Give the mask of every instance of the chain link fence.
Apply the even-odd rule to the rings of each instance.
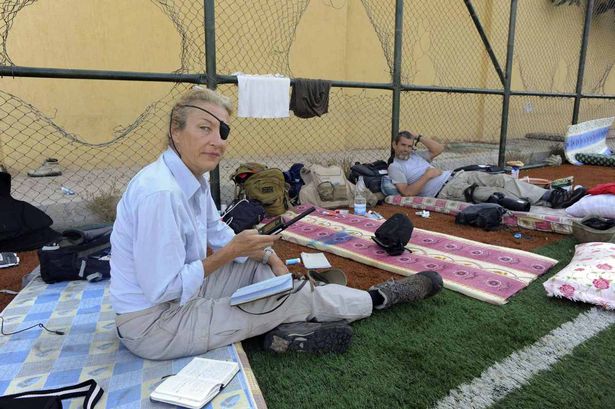
[[[132,176],[165,149],[170,106],[195,81],[158,83],[72,79],[4,78],[0,79],[0,161],[13,176],[12,196],[39,206],[55,219],[57,228],[113,219],[115,202]],[[503,110],[503,86],[469,13],[469,7],[475,11],[501,69],[505,71],[510,11],[509,1],[423,1],[404,3],[401,56],[401,83],[410,89],[401,93],[399,127],[436,138],[448,147],[434,164],[448,169],[470,163],[497,163]],[[537,164],[563,148],[563,137],[572,117],[586,3],[557,6],[549,1],[518,2],[505,159]],[[230,177],[240,163],[254,161],[285,170],[295,163],[335,163],[346,167],[355,162],[367,162],[389,158],[393,107],[392,89],[345,88],[343,73],[330,91],[329,113],[319,118],[258,119],[233,118],[231,142],[220,168],[221,203],[231,202],[235,190]],[[370,0],[278,1],[215,2],[216,74],[226,76],[239,72],[254,74],[279,73],[292,78],[305,71],[293,64],[293,57],[303,53],[297,46],[298,29],[309,20],[317,7],[325,8],[338,18],[345,18],[346,13],[365,17],[360,30],[373,32],[381,48],[376,55],[366,55],[364,60],[383,58],[388,69],[385,81],[393,81],[396,2]],[[205,7],[200,1],[138,0],[154,7],[171,25],[179,47],[169,51],[176,60],[169,74],[205,74]],[[133,89],[133,94],[119,92],[94,105],[116,104],[118,97],[134,117],[115,124],[107,137],[83,127],[70,128],[66,115],[59,112],[67,106],[60,91],[69,83],[84,95],[95,93],[94,85],[102,84],[112,90]],[[613,95],[608,78],[613,75],[615,28],[609,15],[596,14],[592,19],[583,86],[585,94]],[[1,64],[9,67],[24,65],[11,56],[10,35],[23,11],[42,4],[34,0],[0,0]],[[610,116],[615,112],[615,99],[583,98],[580,108],[579,121]],[[63,175],[38,178],[27,176],[48,158],[58,159]],[[42,105],[23,90],[34,88],[49,90],[48,100]],[[237,101],[237,85],[219,84],[219,91]],[[515,92],[562,93],[567,96],[515,95]],[[457,88],[444,92],[411,88],[415,86]],[[116,69],[103,58],[99,70]],[[361,47],[354,38],[347,39],[348,47]],[[88,98],[76,98],[74,104],[83,105]],[[145,34],[157,27],[142,27]],[[143,71],[155,62],[145,61]],[[129,100],[137,92],[140,100]],[[76,68],[64,65],[49,68]]]

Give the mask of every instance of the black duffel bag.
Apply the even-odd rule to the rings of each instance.
[[[53,283],[63,281],[79,280],[98,281],[110,278],[110,238],[113,226],[98,227],[81,230],[77,229],[65,230],[59,239],[42,247],[38,252],[41,277],[47,283]]]
[[[455,219],[455,223],[464,225],[468,225],[481,228],[488,231],[498,229],[502,224],[502,216],[507,213],[507,210],[498,204],[492,203],[482,203],[468,206],[456,215]]]
[[[351,183],[356,184],[358,180],[359,176],[363,176],[364,183],[369,190],[374,193],[381,193],[381,181],[384,176],[388,174],[388,164],[382,160],[378,160],[374,162],[361,164],[357,162],[350,168],[350,172],[348,178]]]

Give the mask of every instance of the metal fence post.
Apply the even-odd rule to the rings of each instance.
[[[206,68],[207,88],[214,90],[217,88],[216,59],[215,26],[215,15],[214,0],[204,0],[204,12],[205,16],[204,20],[205,26],[205,40],[206,62]],[[221,205],[220,175],[219,166],[210,172],[210,185],[212,197],[219,210]]]
[[[517,7],[517,0],[511,0],[507,48],[507,52],[505,72],[505,78],[503,99],[501,125],[500,136],[500,142],[498,158],[498,166],[504,166],[505,162],[506,145],[509,109],[511,90],[511,85],[512,67],[514,52],[514,42]]]
[[[587,4],[583,30],[581,47],[579,59],[576,89],[576,94],[574,104],[572,120],[572,124],[576,124],[578,121],[579,110],[582,97],[583,81],[585,66],[588,41],[589,41],[589,35],[592,12],[594,4],[594,0],[588,0]]]
[[[464,0],[466,7],[484,45],[490,59],[503,86],[505,81],[504,74],[502,71],[494,51],[489,41],[481,23],[479,17],[476,12],[471,0]]]
[[[392,119],[391,117],[391,142],[399,132],[400,105],[401,85],[401,69],[402,45],[403,23],[403,0],[396,0],[395,27],[394,48],[393,79]],[[391,148],[391,154],[393,154],[392,146]]]

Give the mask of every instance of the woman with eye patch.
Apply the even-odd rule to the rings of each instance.
[[[180,98],[171,109],[168,136],[168,147],[157,160],[144,168],[130,181],[117,207],[117,215],[111,239],[112,247],[110,297],[115,314],[118,337],[128,350],[143,358],[160,360],[195,355],[265,333],[265,347],[271,351],[342,352],[349,346],[352,332],[348,322],[369,316],[374,305],[374,294],[334,284],[314,287],[295,284],[292,292],[284,299],[274,296],[247,303],[240,308],[230,305],[230,296],[238,288],[289,272],[271,247],[280,235],[260,235],[254,228],[237,234],[221,220],[211,195],[209,183],[204,175],[217,167],[225,152],[231,135],[230,122],[232,107],[229,99],[211,90],[195,87]],[[442,286],[432,276],[416,276],[406,282],[413,291],[405,298],[399,295],[398,287],[382,289],[381,308],[400,302],[421,299],[433,294]]]

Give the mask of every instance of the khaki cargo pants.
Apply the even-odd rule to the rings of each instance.
[[[116,322],[118,335],[122,343],[134,354],[147,359],[162,360],[201,354],[209,350],[262,334],[276,327],[280,324],[314,319],[322,322],[340,320],[354,321],[372,315],[372,301],[368,292],[334,284],[312,288],[309,284],[302,286],[300,290],[291,294],[283,304],[278,295],[241,305],[246,312],[229,304],[229,297],[237,288],[272,277],[271,267],[249,259],[245,264],[229,263],[208,276],[197,295],[181,306],[178,302],[167,302],[140,311],[116,315]],[[294,280],[295,291],[301,282]]]
[[[455,200],[465,202],[464,190],[476,182],[478,186],[474,192],[474,197],[477,202],[485,202],[494,192],[501,192],[510,197],[519,199],[522,198],[527,198],[532,206],[538,203],[547,190],[537,186],[512,177],[505,174],[491,174],[486,172],[474,171],[460,171],[453,176],[442,188],[437,197],[443,199]]]

